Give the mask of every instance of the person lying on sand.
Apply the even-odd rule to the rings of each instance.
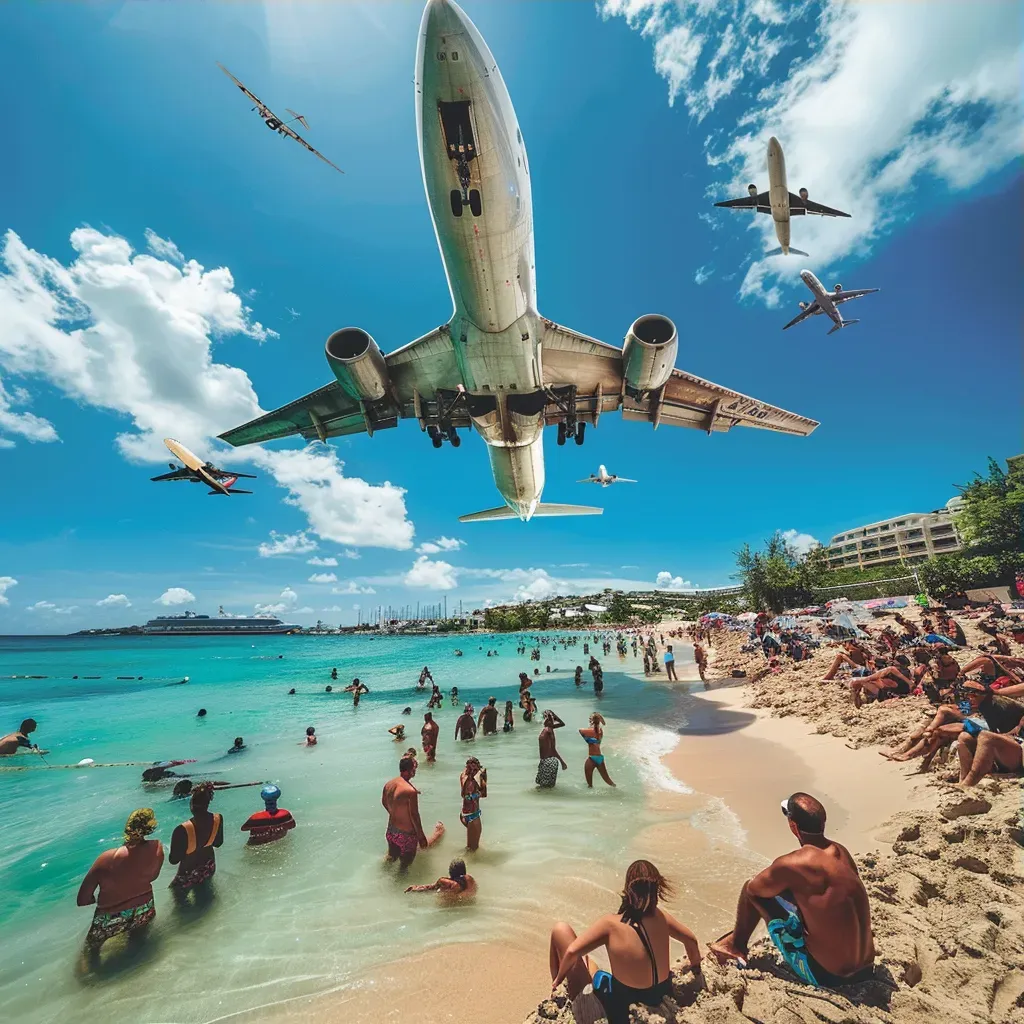
[[[450,897],[471,896],[477,892],[477,884],[473,876],[467,874],[465,862],[459,858],[450,862],[448,876],[439,878],[436,882],[430,885],[415,885],[405,888],[405,893],[435,891]]]
[[[388,812],[388,822],[385,836],[388,850],[386,858],[388,862],[398,859],[403,870],[412,864],[419,849],[434,845],[444,834],[444,825],[437,821],[432,837],[428,840],[421,823],[418,805],[419,792],[411,781],[417,770],[416,760],[404,756],[399,763],[399,776],[385,784],[382,793],[382,805]]]
[[[598,1000],[601,1008],[594,1016],[604,1015],[611,1024],[629,1024],[629,1006],[635,1003],[657,1008],[672,992],[670,965],[670,938],[684,944],[692,972],[699,976],[701,972],[700,947],[692,931],[659,908],[658,901],[672,895],[672,887],[652,863],[640,859],[628,867],[618,912],[602,917],[578,936],[567,922],[559,921],[552,930],[549,942],[549,962],[553,993],[564,981],[569,998],[574,1004],[588,984],[593,984],[593,996],[585,998]],[[603,946],[607,949],[612,973],[598,970],[587,954]]]
[[[723,964],[731,960],[745,965],[749,940],[759,922],[764,919],[770,936],[787,964],[800,980],[815,987],[836,987],[872,977],[875,953],[867,894],[850,852],[825,836],[826,811],[819,801],[806,793],[795,793],[781,805],[791,831],[800,843],[800,849],[776,859],[772,864],[742,886],[733,930],[709,946],[709,954]]]

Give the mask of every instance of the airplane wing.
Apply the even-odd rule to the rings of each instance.
[[[257,479],[256,475],[214,468],[207,468],[207,472],[215,479],[219,480],[223,480],[227,478],[237,479],[241,478],[252,479]]]
[[[792,216],[805,214],[835,217],[850,217],[850,214],[816,203],[808,199],[804,199],[797,195],[789,192],[790,211]]]
[[[276,117],[270,109],[223,65],[217,62],[217,65],[255,105],[259,111],[262,117]]]
[[[593,483],[598,482],[597,478],[590,477],[576,481],[578,483]]]
[[[613,483],[635,483],[639,481],[627,478],[616,477]]]
[[[768,191],[755,196],[748,196],[741,198],[714,203],[715,207],[728,208],[742,208],[755,209],[759,212],[771,213],[771,207]]]
[[[545,330],[542,341],[542,362],[545,385],[550,389],[571,385],[576,387],[576,404],[586,421],[595,424],[602,413],[622,409],[623,419],[699,429],[707,431],[727,431],[735,426],[747,426],[806,436],[818,426],[818,422],[764,403],[676,369],[664,387],[636,400],[623,392],[621,349],[545,320]],[[564,413],[553,400],[546,408],[546,423],[557,423]]]
[[[166,481],[195,480],[191,471],[186,468],[182,468],[177,470],[150,478],[151,482]]]
[[[805,308],[787,324],[782,328],[785,330],[801,322],[816,313],[820,312],[820,308],[815,300]]]
[[[836,305],[872,293],[879,292],[878,288],[870,289],[847,290],[832,294],[832,300]]]
[[[453,395],[461,382],[451,341],[445,326],[423,336],[385,357],[394,393],[376,402],[361,402],[344,391],[336,381],[273,411],[220,435],[221,439],[234,446],[266,441],[298,434],[309,440],[363,433],[395,427],[399,418],[421,416],[421,426],[437,422],[441,404],[446,401],[443,391]],[[470,420],[462,402],[449,417],[454,427],[469,426]]]
[[[324,162],[329,165],[340,173],[344,174],[345,172],[312,146],[300,135],[289,126],[282,124],[279,129],[297,142]]]

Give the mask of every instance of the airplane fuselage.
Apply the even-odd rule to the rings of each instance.
[[[801,278],[813,294],[821,311],[828,316],[840,328],[843,324],[842,317],[830,293],[810,270],[804,270],[799,273]]]
[[[791,224],[789,194],[784,155],[781,145],[775,137],[771,137],[768,144],[767,155],[767,165],[769,180],[769,197],[774,225],[777,237],[784,254],[788,255],[791,235]]]
[[[540,500],[545,478],[543,452],[544,400],[539,340],[541,324],[537,310],[531,186],[525,146],[505,83],[483,38],[458,6],[445,0],[429,0],[421,21],[416,66],[417,129],[424,186],[454,306],[448,327],[474,428],[486,443],[496,486],[507,504],[523,519],[529,519]]]

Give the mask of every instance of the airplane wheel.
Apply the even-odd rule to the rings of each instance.
[[[580,422],[576,427],[575,436],[575,443],[579,446],[583,445],[585,437],[585,429],[586,425],[584,422]]]
[[[469,191],[469,203],[473,217],[479,217],[482,212],[482,204],[480,192],[475,189]]]
[[[443,443],[443,439],[441,435],[432,436],[432,444],[435,449],[440,449]]]
[[[564,422],[560,421],[557,425],[557,444],[560,446],[564,446],[566,439],[566,431]]]
[[[275,118],[271,117],[266,120],[266,124],[268,128],[275,131],[281,127],[281,121]]]
[[[461,445],[461,438],[458,434],[456,428],[451,427],[448,432],[448,438],[453,447],[456,448]]]
[[[463,212],[463,201],[461,193],[458,189],[452,189],[450,195],[451,207],[453,215],[457,217],[461,217]]]

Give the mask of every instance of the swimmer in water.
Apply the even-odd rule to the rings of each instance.
[[[306,734],[305,738],[300,745],[311,747],[317,745],[318,740],[315,734],[315,727],[311,726],[306,728]]]
[[[398,724],[387,731],[393,736],[395,742],[400,742],[405,740],[405,728],[404,724]]]
[[[331,685],[327,685],[325,688],[325,692],[327,693],[331,693],[333,691],[333,687]]]
[[[226,753],[231,754],[238,753],[244,751],[246,748],[243,738],[239,736],[235,738],[233,746]]]
[[[411,715],[412,711],[412,707],[407,707],[403,709],[402,714],[405,715]]]
[[[456,706],[460,703],[458,687],[453,686],[450,691],[450,702],[452,706]]]
[[[297,691],[293,688],[288,691],[288,695],[295,695]]]
[[[37,724],[34,719],[28,718],[22,722],[17,731],[0,738],[0,756],[8,756],[16,753],[25,748],[31,753],[40,753],[38,746],[29,740],[29,734],[36,730]]]
[[[338,673],[336,668],[332,668],[330,676],[331,679],[336,681],[338,678]]]
[[[241,830],[249,833],[248,845],[260,845],[281,839],[297,824],[289,811],[277,805],[282,791],[275,785],[269,784],[262,789],[260,794],[265,804],[265,810],[253,814],[241,825]]]
[[[208,711],[204,708],[200,708],[197,713],[197,717],[206,717]]]
[[[435,891],[449,896],[474,895],[477,890],[477,884],[474,878],[467,874],[465,862],[461,859],[451,861],[448,876],[440,878],[434,883],[430,885],[415,885],[405,888],[405,893]]]
[[[503,732],[508,733],[514,731],[514,718],[513,705],[511,700],[505,701],[504,717]]]

